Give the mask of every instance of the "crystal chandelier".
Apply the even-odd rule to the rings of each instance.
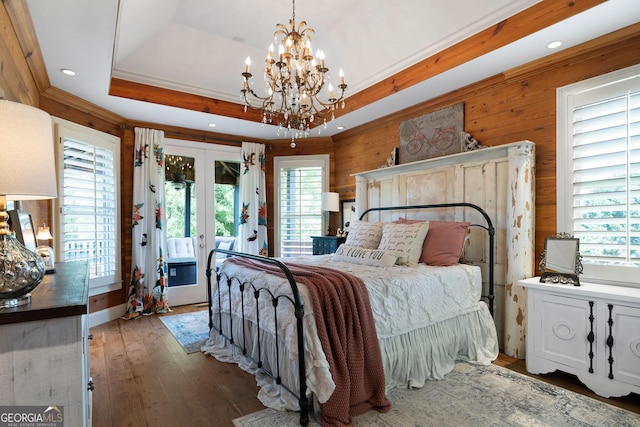
[[[248,107],[263,110],[262,124],[278,123],[278,135],[282,132],[291,138],[291,148],[296,147],[295,139],[308,136],[311,126],[326,125],[328,114],[333,121],[335,111],[340,103],[344,109],[344,94],[347,86],[341,69],[339,74],[340,80],[335,93],[330,80],[329,70],[325,65],[325,57],[322,51],[318,50],[314,59],[311,46],[311,34],[315,33],[303,20],[296,28],[295,15],[295,0],[293,0],[293,11],[289,29],[283,24],[277,24],[274,36],[278,48],[277,57],[271,44],[268,55],[265,61],[264,77],[266,96],[260,96],[252,89],[252,75],[250,71],[250,58],[247,57],[245,70],[242,74],[245,85],[241,91],[241,98],[245,106],[245,113]]]

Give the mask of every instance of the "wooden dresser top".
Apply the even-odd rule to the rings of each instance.
[[[64,262],[56,263],[56,273],[46,275],[38,286],[31,291],[31,303],[22,306],[6,308],[0,308],[0,325],[70,316],[88,314],[88,263],[84,261],[75,262]]]

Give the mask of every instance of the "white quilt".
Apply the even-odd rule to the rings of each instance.
[[[494,325],[484,304],[478,304],[482,288],[480,267],[461,265],[446,267],[435,267],[422,264],[412,267],[400,266],[378,267],[333,261],[332,255],[289,258],[282,261],[300,264],[310,264],[332,268],[350,273],[363,279],[368,290],[382,352],[388,388],[403,384],[421,387],[427,378],[441,378],[453,365],[453,360],[460,359],[486,364],[497,355],[497,342]],[[327,361],[316,333],[312,307],[305,287],[300,285],[300,293],[304,303],[305,352],[308,387],[321,403],[329,398],[334,388]],[[284,339],[286,351],[291,366],[284,369],[283,382],[292,385],[297,383],[297,352],[295,318],[290,304],[278,304],[278,311],[290,322],[280,326],[280,339]],[[253,282],[255,287],[268,286],[274,294],[290,294],[288,281],[260,272],[246,270],[226,262],[222,269],[230,274],[238,274],[245,280]],[[286,393],[280,393],[278,387],[274,387],[268,377],[257,375],[260,388],[259,398],[267,406],[279,409],[296,409],[297,402]],[[255,374],[256,370],[238,351],[228,348],[226,343],[215,334],[202,350],[224,361],[238,363],[243,369]],[[431,353],[423,348],[430,348],[434,333],[447,336],[450,343],[442,344],[452,350],[426,361],[405,359],[418,359],[415,354]],[[480,317],[479,326],[471,328],[470,336],[459,336],[458,327],[448,324],[446,320],[465,315],[469,318]],[[243,303],[238,297],[232,300],[232,312],[239,313],[244,303],[245,316],[255,322],[255,301],[249,290]],[[260,326],[267,339],[263,341],[262,353],[275,355],[274,344],[265,344],[275,333],[272,324],[262,321]],[[401,350],[408,336],[426,343]],[[456,349],[460,346],[458,339],[469,343],[470,351]],[[223,292],[223,311],[228,311],[228,300]],[[261,304],[260,310],[273,310],[266,301]],[[417,372],[407,378],[408,371]],[[252,357],[258,358],[254,347]],[[219,323],[214,312],[214,324]],[[404,360],[398,367],[398,360]]]
[[[422,264],[412,267],[394,265],[390,267],[369,266],[344,262],[335,262],[332,255],[291,258],[290,262],[311,264],[331,268],[349,273],[361,278],[366,284],[374,314],[378,337],[385,338],[409,332],[476,309],[482,290],[481,272],[479,267],[461,264],[448,267],[438,267]]]

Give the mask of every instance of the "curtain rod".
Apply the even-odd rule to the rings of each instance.
[[[213,138],[203,135],[193,135],[188,133],[174,132],[163,131],[165,136],[171,137],[182,138],[180,137],[186,138],[193,139],[205,142],[225,142],[240,146],[243,143],[240,141],[229,139],[223,137]],[[125,125],[121,125],[120,128],[124,130],[134,130],[135,127]],[[140,127],[142,126],[135,126]]]

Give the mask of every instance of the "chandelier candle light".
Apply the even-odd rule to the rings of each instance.
[[[289,20],[290,28],[282,24],[277,24],[274,37],[278,46],[277,57],[272,44],[265,62],[264,77],[267,95],[261,97],[252,88],[252,75],[250,71],[251,59],[247,57],[243,75],[244,86],[240,93],[246,111],[248,107],[263,110],[262,124],[271,124],[275,121],[278,125],[278,133],[283,132],[291,137],[291,147],[296,148],[295,138],[307,137],[311,127],[323,124],[326,128],[326,117],[329,113],[332,121],[339,103],[344,109],[344,94],[347,87],[342,70],[339,73],[340,81],[334,95],[334,88],[330,82],[329,69],[325,66],[325,53],[318,49],[315,59],[312,54],[311,35],[316,32],[303,21],[296,28],[295,15],[295,0],[293,0],[293,8],[292,19]]]

